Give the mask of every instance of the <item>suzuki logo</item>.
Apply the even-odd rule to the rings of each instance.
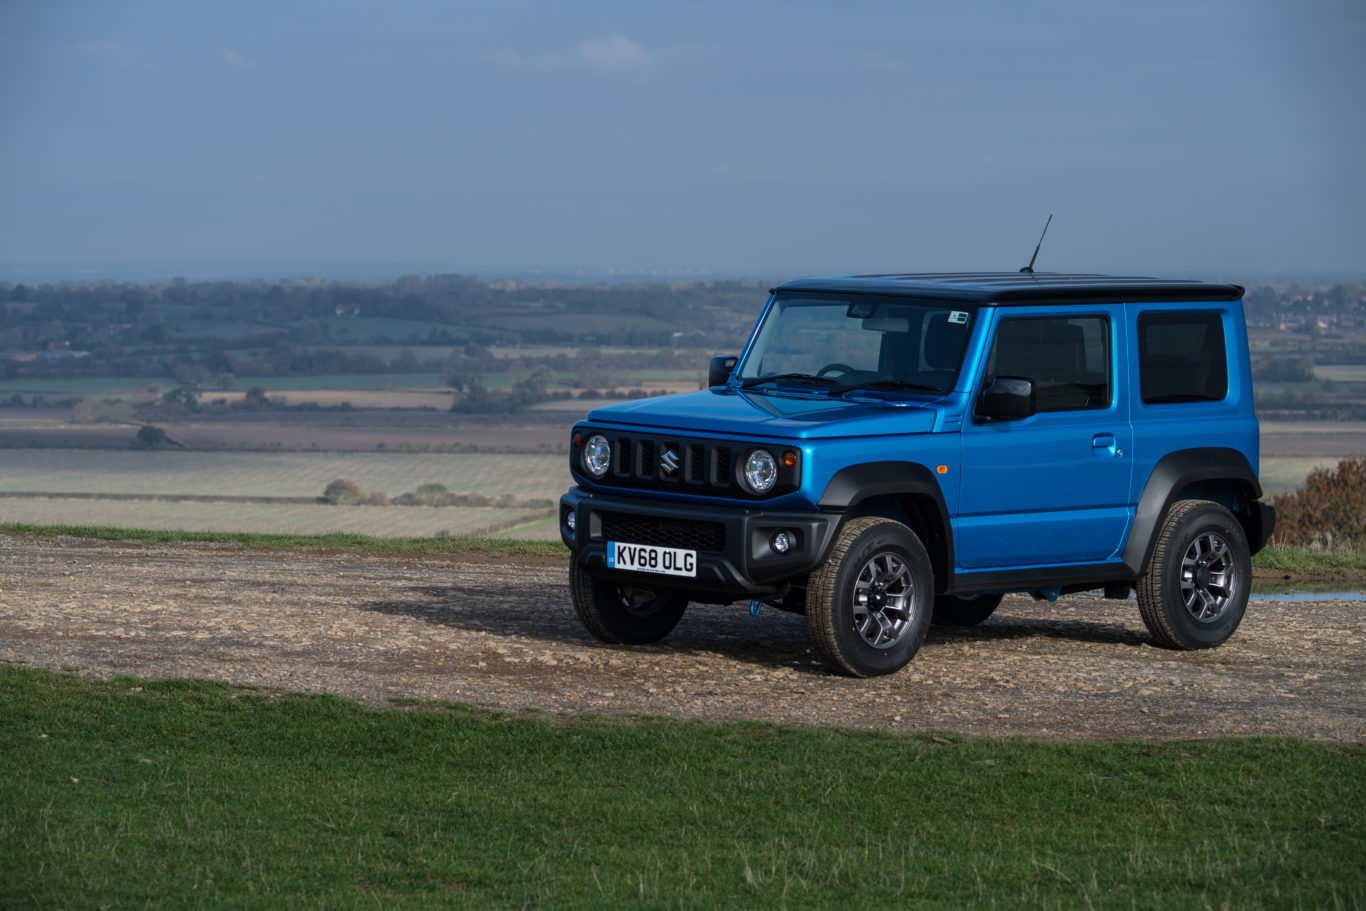
[[[674,474],[677,470],[680,464],[679,456],[673,448],[666,448],[660,460],[660,462],[666,474]]]

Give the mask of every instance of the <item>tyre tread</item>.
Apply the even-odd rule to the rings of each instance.
[[[860,668],[850,662],[841,651],[837,641],[833,616],[840,593],[837,587],[838,576],[850,552],[865,532],[885,526],[908,534],[915,538],[914,532],[902,523],[881,517],[860,517],[848,521],[841,529],[826,561],[809,575],[807,587],[806,613],[809,635],[818,656],[829,667],[845,675],[857,677],[870,677],[878,674]],[[930,624],[924,623],[921,630],[921,641]],[[917,651],[922,642],[915,642],[912,651]],[[929,610],[928,601],[924,607]]]
[[[1193,642],[1182,636],[1172,623],[1166,608],[1164,587],[1171,582],[1166,573],[1173,547],[1182,549],[1182,543],[1177,539],[1182,535],[1188,516],[1199,511],[1209,509],[1217,510],[1229,516],[1230,529],[1238,529],[1237,522],[1218,504],[1208,500],[1188,499],[1173,501],[1163,519],[1151,557],[1135,587],[1140,614],[1149,632],[1160,645],[1173,649],[1186,650],[1211,647],[1210,643]],[[1251,582],[1249,578],[1242,581],[1245,586]]]

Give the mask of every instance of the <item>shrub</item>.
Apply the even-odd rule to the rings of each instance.
[[[1278,512],[1274,540],[1279,545],[1328,550],[1366,550],[1366,456],[1341,461],[1335,470],[1315,469],[1309,476],[1305,486],[1299,491],[1274,498],[1273,504]]]
[[[446,499],[447,488],[442,484],[429,482],[419,485],[413,494],[415,500],[422,505],[443,505],[442,501]]]
[[[364,501],[365,497],[359,486],[350,480],[338,479],[329,483],[324,491],[323,498],[327,503],[335,505],[355,505]]]
[[[159,445],[166,440],[166,433],[164,429],[158,426],[152,425],[143,425],[138,430],[134,442],[147,448],[153,448]]]

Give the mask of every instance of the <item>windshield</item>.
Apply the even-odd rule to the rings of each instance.
[[[737,375],[745,387],[767,383],[808,386],[814,390],[835,394],[857,389],[944,394],[953,388],[974,313],[967,305],[946,302],[912,301],[898,297],[806,292],[782,292],[768,312],[753,345]]]

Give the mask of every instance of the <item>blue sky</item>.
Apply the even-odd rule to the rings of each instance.
[[[1356,0],[1154,0],[1150,2],[760,3],[466,2],[77,2],[6,0],[0,4],[0,263],[366,261],[687,269],[762,276],[773,270],[1016,268],[1026,262],[1048,213],[1056,214],[1037,267],[1052,270],[1200,274],[1215,277],[1283,272],[1366,272],[1366,5]]]

